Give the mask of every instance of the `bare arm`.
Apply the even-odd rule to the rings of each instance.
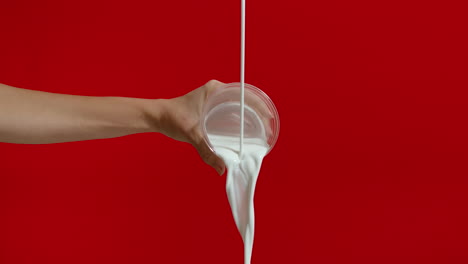
[[[224,164],[218,157],[211,152],[202,139],[198,126],[201,108],[208,94],[223,83],[216,81],[211,81],[203,86],[183,96],[172,99],[159,99],[153,100],[147,99],[116,97],[101,97],[79,96],[49,93],[23,89],[0,84],[0,142],[27,144],[44,144],[118,137],[136,133],[153,132],[158,132],[180,141],[188,142],[196,148],[205,162],[212,166],[221,174],[224,170]]]
[[[9,143],[42,144],[116,137],[135,133],[156,131],[150,125],[145,117],[144,104],[146,103],[144,99],[113,97],[93,97],[68,95],[49,93],[16,88],[0,84],[0,141]],[[153,104],[159,104],[155,100]]]

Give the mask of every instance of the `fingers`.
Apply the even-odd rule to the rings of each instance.
[[[216,89],[225,84],[226,83],[221,82],[217,80],[211,79],[213,80],[208,81],[204,86],[206,89],[206,94],[207,96],[216,90]]]
[[[190,127],[184,134],[186,135],[187,141],[193,145],[204,162],[213,167],[221,176],[225,171],[225,165],[222,159],[213,153],[203,138],[202,132],[198,126],[199,119],[201,116],[203,106],[207,97],[218,88],[225,84],[216,80],[209,80],[207,83],[200,87],[183,96],[183,104],[186,110],[186,115],[190,117],[190,123],[186,120],[182,123],[186,124],[191,123]]]
[[[205,141],[201,140],[197,143],[192,145],[197,149],[198,153],[205,163],[209,165],[215,169],[219,175],[223,175],[225,171],[225,165],[222,159],[217,156],[217,155],[213,153],[206,143]]]
[[[193,111],[194,110],[199,114],[201,114],[203,106],[208,96],[221,86],[225,84],[221,82],[216,80],[211,80],[206,83],[198,88],[194,90],[193,90],[185,95],[183,97],[187,104],[191,106]]]

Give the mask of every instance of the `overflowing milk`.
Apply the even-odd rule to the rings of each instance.
[[[239,137],[234,137],[214,135],[208,135],[211,142],[217,155],[223,159],[227,168],[226,191],[235,222],[244,242],[244,264],[250,264],[252,252],[254,236],[254,192],[262,161],[268,150],[268,145],[264,139],[256,138],[244,138],[242,160],[239,159]]]
[[[260,119],[251,108],[245,106],[249,117],[255,116],[256,122],[248,122],[246,127],[250,128],[255,127],[260,129],[260,133],[251,134],[247,133],[243,141],[242,159],[240,156],[240,139],[238,135],[232,136],[208,133],[208,137],[217,155],[223,159],[226,165],[227,169],[226,189],[234,220],[241,235],[244,242],[244,264],[250,264],[253,246],[254,234],[254,192],[262,161],[269,149],[266,139],[264,127]]]

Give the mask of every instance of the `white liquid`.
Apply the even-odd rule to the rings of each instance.
[[[268,150],[268,145],[264,139],[256,138],[245,138],[242,159],[239,159],[239,137],[234,137],[214,135],[208,135],[210,141],[217,155],[223,159],[227,168],[226,191],[235,222],[244,242],[244,264],[250,264],[253,246],[254,234],[254,192],[262,161]]]
[[[241,56],[240,63],[240,83],[241,87],[240,110],[240,140],[239,144],[240,154],[241,158],[243,154],[244,136],[244,102],[245,80],[245,0],[241,0],[241,51],[240,58]]]
[[[226,182],[226,190],[234,220],[241,235],[244,243],[244,264],[250,264],[252,255],[254,236],[255,219],[254,210],[254,198],[255,188],[262,161],[268,150],[268,145],[266,140],[262,138],[244,138],[244,124],[245,106],[244,102],[245,80],[245,0],[241,0],[241,39],[240,84],[241,88],[240,105],[240,133],[239,137],[226,136],[209,134],[207,135],[217,155],[223,159],[228,170]],[[261,130],[264,132],[263,125]]]

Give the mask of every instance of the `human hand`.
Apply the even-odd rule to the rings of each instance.
[[[182,96],[171,99],[159,100],[161,104],[159,109],[156,109],[156,105],[150,112],[150,117],[152,112],[158,115],[157,122],[154,122],[155,130],[169,137],[179,141],[190,143],[198,152],[203,161],[215,169],[221,176],[225,171],[225,164],[218,156],[211,151],[204,139],[199,125],[202,112],[203,106],[208,96],[224,83],[215,80],[211,80],[204,85]]]

